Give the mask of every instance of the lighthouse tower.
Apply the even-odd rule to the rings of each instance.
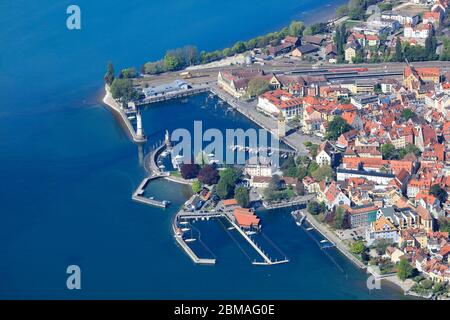
[[[144,137],[142,127],[142,118],[140,112],[138,111],[136,115],[136,126],[137,124],[136,134],[138,139],[143,139]]]
[[[172,145],[170,140],[170,136],[168,130],[166,130],[165,135],[165,141],[166,147],[169,151],[172,147]]]

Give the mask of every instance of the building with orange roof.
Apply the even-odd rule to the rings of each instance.
[[[362,130],[364,125],[362,120],[360,116],[359,116],[357,112],[344,112],[341,116],[350,126],[356,130]]]
[[[397,243],[399,237],[398,230],[395,226],[390,220],[383,216],[382,216],[374,222],[370,223],[369,227],[366,230],[366,241],[369,246],[373,245],[376,241],[381,239],[386,240],[392,243]]]
[[[262,95],[258,97],[258,109],[267,114],[278,116],[281,112],[286,119],[293,118],[297,116],[302,116],[303,112],[303,98],[296,98],[288,92],[280,89],[276,90],[267,92]]]
[[[246,229],[260,229],[260,219],[256,216],[252,210],[239,207],[238,207],[233,210],[233,216],[235,220],[235,221],[241,228]]]
[[[233,207],[238,205],[237,200],[233,198],[234,199],[228,199],[222,200],[222,204],[225,209],[228,209],[233,208]]]

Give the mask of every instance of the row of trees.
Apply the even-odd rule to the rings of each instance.
[[[284,28],[279,31],[274,32],[245,41],[238,41],[232,46],[222,50],[210,51],[212,52],[203,51],[199,52],[195,46],[190,45],[180,48],[168,51],[162,60],[149,62],[142,67],[142,73],[151,74],[157,74],[169,71],[177,71],[189,66],[200,64],[204,64],[215,61],[251,50],[257,48],[262,48],[270,44],[277,44],[287,36],[293,36],[298,37],[302,36],[305,29],[304,23],[300,21],[292,21],[289,26]]]
[[[219,180],[219,173],[215,165],[208,165],[201,166],[197,164],[184,164],[180,167],[181,175],[184,179],[193,179],[197,178],[199,182],[208,185],[212,185],[216,184]]]
[[[411,62],[417,61],[421,61],[436,60],[440,58],[436,53],[437,43],[437,39],[435,35],[430,35],[425,41],[425,46],[412,46],[408,43],[402,44],[399,38],[397,40],[395,48],[395,52],[390,61],[397,62],[401,62],[406,59]]]

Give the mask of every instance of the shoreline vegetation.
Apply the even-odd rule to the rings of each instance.
[[[328,23],[322,21],[309,24],[299,20],[292,20],[290,24],[277,31],[270,32],[265,35],[261,35],[246,41],[241,40],[236,42],[233,46],[211,51],[199,51],[197,47],[193,45],[189,45],[179,48],[168,50],[162,59],[155,61],[150,61],[142,65],[140,70],[141,74],[154,75],[161,74],[167,72],[179,71],[189,67],[197,66],[219,61],[255,49],[259,49],[263,50],[268,45],[278,45],[286,36],[301,37],[304,35],[313,35],[318,34],[324,31]],[[342,18],[342,14],[343,10],[339,8],[350,6],[351,0],[347,5],[343,5],[332,11],[319,13],[321,16],[320,20],[328,17],[328,20]],[[118,78],[133,78],[137,76],[137,71],[135,67],[123,69]],[[376,2],[379,0],[371,0]]]
[[[230,47],[212,51],[199,50],[195,45],[187,45],[183,47],[168,50],[161,59],[144,63],[140,69],[140,74],[151,75],[157,75],[167,72],[179,71],[191,67],[204,65],[225,59],[257,49],[266,52],[268,45],[277,46],[286,36],[301,37],[305,35],[314,35],[328,32],[329,21],[319,21],[332,15],[331,21],[336,22],[342,19],[341,28],[337,28],[335,38],[338,47],[339,55],[338,63],[344,63],[342,56],[347,34],[345,30],[348,23],[362,23],[368,18],[367,9],[372,5],[377,5],[383,11],[394,9],[401,1],[389,2],[382,0],[349,0],[349,2],[338,7],[334,11],[321,13],[321,17],[318,22],[307,25],[302,21],[294,20],[288,25],[279,30],[244,41],[240,40]],[[369,60],[365,59],[360,55],[357,62],[396,62],[408,59],[409,62],[431,60],[450,60],[450,40],[442,39],[444,49],[440,55],[435,54],[438,38],[434,35],[427,40],[425,47],[417,46],[412,46],[408,43],[396,46],[394,54],[387,49],[384,54]],[[138,76],[138,71],[134,66],[120,70],[119,79],[130,79]]]

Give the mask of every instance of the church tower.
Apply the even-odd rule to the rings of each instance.
[[[286,121],[284,116],[282,112],[280,110],[280,113],[278,117],[278,138],[282,138],[286,136]]]

